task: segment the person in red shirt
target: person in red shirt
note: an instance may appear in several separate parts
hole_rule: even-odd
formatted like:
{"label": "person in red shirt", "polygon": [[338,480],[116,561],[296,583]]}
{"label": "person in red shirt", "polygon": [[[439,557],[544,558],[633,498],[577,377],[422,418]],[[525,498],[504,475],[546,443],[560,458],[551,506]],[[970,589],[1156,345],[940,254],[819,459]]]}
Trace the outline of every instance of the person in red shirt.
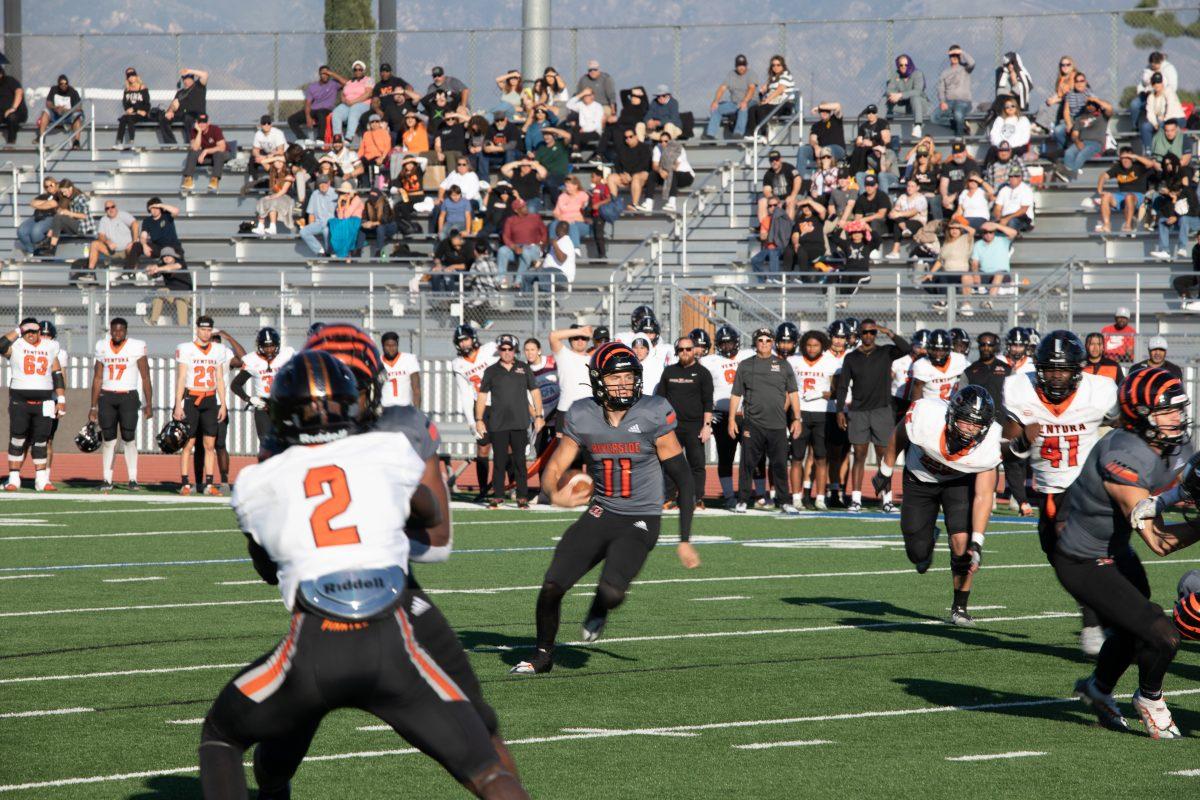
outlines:
{"label": "person in red shirt", "polygon": [[526,201],[518,197],[513,200],[511,205],[513,212],[505,221],[502,228],[502,245],[499,249],[497,258],[498,270],[502,280],[506,280],[513,260],[517,261],[515,280],[519,283],[532,264],[543,256],[548,237],[546,226],[538,214],[530,213]]}
{"label": "person in red shirt", "polygon": [[1130,323],[1130,314],[1128,308],[1122,306],[1115,311],[1115,322],[1101,329],[1104,338],[1104,356],[1119,361],[1130,362],[1134,353],[1136,330]]}
{"label": "person in red shirt", "polygon": [[209,192],[217,192],[225,163],[236,155],[231,152],[220,128],[210,123],[207,114],[202,114],[197,117],[184,168],[181,190],[185,192],[192,190],[194,183],[194,175],[199,165],[208,164],[211,168]]}

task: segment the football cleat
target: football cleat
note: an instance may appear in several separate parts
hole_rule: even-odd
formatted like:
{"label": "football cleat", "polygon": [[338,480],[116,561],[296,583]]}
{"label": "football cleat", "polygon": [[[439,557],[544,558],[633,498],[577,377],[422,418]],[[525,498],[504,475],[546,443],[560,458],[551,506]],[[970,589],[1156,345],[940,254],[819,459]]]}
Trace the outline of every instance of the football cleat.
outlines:
{"label": "football cleat", "polygon": [[961,627],[976,627],[976,622],[965,607],[956,606],[952,606],[949,619],[950,624]]}
{"label": "football cleat", "polygon": [[1171,714],[1163,698],[1152,700],[1143,697],[1139,689],[1133,694],[1132,703],[1141,718],[1149,736],[1154,739],[1160,739],[1164,740],[1182,738],[1182,734],[1174,722]]}
{"label": "football cleat", "polygon": [[893,514],[897,513],[899,510],[895,504],[891,502],[884,502],[881,507],[881,513]]}
{"label": "football cleat", "polygon": [[220,496],[221,492],[218,486],[210,483],[205,486],[203,490],[203,494],[207,496]]}
{"label": "football cleat", "polygon": [[127,487],[128,491],[141,491],[141,485],[136,481],[129,481]]}
{"label": "football cleat", "polygon": [[786,503],[779,507],[779,510],[782,515],[792,516],[796,516],[800,513],[796,506],[790,503]]}
{"label": "football cleat", "polygon": [[590,643],[597,641],[601,636],[607,621],[606,617],[593,616],[586,619],[583,624],[581,634],[582,641]]}
{"label": "football cleat", "polygon": [[1112,730],[1121,731],[1128,731],[1129,727],[1114,697],[1110,694],[1100,692],[1095,686],[1093,676],[1076,680],[1074,688],[1074,694],[1094,711],[1101,725]]}
{"label": "football cleat", "polygon": [[99,488],[100,492],[105,494],[113,492],[113,483],[106,481],[101,484]]}
{"label": "football cleat", "polygon": [[747,504],[743,502],[737,502],[733,509],[734,513],[743,514],[747,512]]}
{"label": "football cleat", "polygon": [[1097,657],[1106,639],[1106,635],[1102,626],[1086,626],[1081,629],[1080,636],[1080,643],[1081,651],[1087,656],[1093,658]]}
{"label": "football cleat", "polygon": [[768,506],[768,499],[763,496],[759,496],[754,499],[754,507],[759,510],[766,510]]}
{"label": "football cleat", "polygon": [[37,491],[44,492],[57,492],[58,490],[56,486],[52,482],[47,482],[45,485],[37,489]]}
{"label": "football cleat", "polygon": [[503,504],[503,500],[501,498],[493,497],[487,500],[487,507],[489,510],[493,510],[501,508]]}
{"label": "football cleat", "polygon": [[530,660],[520,662],[509,670],[509,674],[524,675],[542,674],[551,671],[553,664],[552,651],[544,650],[539,648]]}
{"label": "football cleat", "polygon": [[819,495],[814,498],[814,508],[819,511],[824,511],[828,510],[825,497],[823,495]]}
{"label": "football cleat", "polygon": [[1027,502],[1019,504],[1019,512],[1020,516],[1025,517],[1033,516],[1034,510],[1031,504]]}
{"label": "football cleat", "polygon": [[845,507],[849,513],[862,513],[862,508],[861,503],[856,501],[852,501]]}
{"label": "football cleat", "polygon": [[193,487],[189,484],[183,484],[178,491],[181,496],[189,496],[193,494]]}
{"label": "football cleat", "polygon": [[5,486],[5,491],[12,492],[16,492],[20,489],[19,485],[11,483],[7,483]]}

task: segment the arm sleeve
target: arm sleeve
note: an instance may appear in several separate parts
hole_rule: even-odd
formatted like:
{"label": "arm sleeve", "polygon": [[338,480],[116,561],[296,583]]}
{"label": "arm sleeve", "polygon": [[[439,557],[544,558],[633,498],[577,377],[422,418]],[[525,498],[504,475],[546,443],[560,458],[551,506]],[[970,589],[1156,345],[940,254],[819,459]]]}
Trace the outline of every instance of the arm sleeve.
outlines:
{"label": "arm sleeve", "polygon": [[678,504],[680,513],[679,522],[679,536],[682,543],[690,540],[690,533],[695,501],[695,492],[690,469],[682,452],[665,461],[662,463],[663,471],[675,484],[679,488]]}
{"label": "arm sleeve", "polygon": [[244,387],[251,377],[249,371],[242,369],[234,378],[230,386],[230,391],[236,396],[245,402],[250,402],[250,398]]}

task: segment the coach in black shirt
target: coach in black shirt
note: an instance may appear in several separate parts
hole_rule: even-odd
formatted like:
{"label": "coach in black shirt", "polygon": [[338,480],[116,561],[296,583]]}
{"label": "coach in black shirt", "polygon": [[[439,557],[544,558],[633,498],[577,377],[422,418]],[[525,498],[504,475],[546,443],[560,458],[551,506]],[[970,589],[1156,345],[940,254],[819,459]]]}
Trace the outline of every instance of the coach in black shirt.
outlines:
{"label": "coach in black shirt", "polygon": [[[728,415],[729,437],[738,439],[736,418],[739,410],[743,411],[737,512],[744,513],[751,494],[753,471],[766,454],[775,493],[775,506],[787,514],[799,513],[791,503],[788,478],[789,431],[793,439],[800,436],[800,412],[798,388],[795,373],[787,361],[774,355],[774,334],[769,328],[759,328],[754,335],[755,356],[740,363],[735,374]],[[789,410],[793,420],[790,427],[787,422]]]}
{"label": "coach in black shirt", "polygon": [[[706,481],[705,446],[711,435],[713,396],[713,385],[711,373],[697,362],[693,339],[682,337],[675,343],[675,351],[678,361],[664,368],[656,393],[668,400],[675,412],[677,419],[675,434],[681,445],[691,470],[697,507],[702,507]],[[668,498],[674,497],[678,489],[668,491]]]}
{"label": "coach in black shirt", "polygon": [[[860,346],[846,355],[837,385],[837,421],[840,428],[847,431],[854,455],[850,479],[852,499],[848,511],[861,511],[861,490],[869,444],[874,444],[877,458],[881,460],[895,424],[890,402],[891,368],[892,362],[908,353],[910,346],[907,340],[871,319],[864,319],[860,324]],[[876,345],[876,336],[881,332],[890,337],[894,343],[886,345]],[[847,415],[846,397],[852,389],[853,407]]]}
{"label": "coach in black shirt", "polygon": [[513,335],[505,334],[497,339],[499,360],[484,371],[475,406],[476,427],[480,433],[490,436],[495,461],[493,473],[493,494],[489,505],[494,508],[501,505],[505,496],[505,483],[510,448],[512,453],[514,473],[517,485],[517,500],[519,508],[529,508],[525,449],[528,443],[527,429],[530,423],[530,399],[532,399],[534,431],[539,433],[544,424],[540,392],[537,387],[533,371],[526,362],[516,361],[515,356],[518,340]]}
{"label": "coach in black shirt", "polygon": [[997,357],[1000,344],[999,336],[995,333],[985,332],[977,337],[979,359],[968,366],[965,371],[965,382],[984,387],[991,397],[999,419],[1003,419],[1004,381],[1011,373],[1011,367]]}

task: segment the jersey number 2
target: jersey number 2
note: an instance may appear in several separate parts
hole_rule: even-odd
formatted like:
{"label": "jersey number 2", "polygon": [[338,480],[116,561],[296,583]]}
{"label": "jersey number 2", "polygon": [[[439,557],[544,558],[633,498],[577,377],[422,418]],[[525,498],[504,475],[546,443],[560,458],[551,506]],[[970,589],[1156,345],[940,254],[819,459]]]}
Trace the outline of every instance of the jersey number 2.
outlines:
{"label": "jersey number 2", "polygon": [[1078,467],[1078,454],[1079,436],[1065,436],[1063,437],[1048,437],[1044,439],[1040,453],[1041,457],[1049,463],[1051,467],[1055,469],[1059,468],[1063,458],[1063,452],[1061,443],[1064,439],[1067,447],[1067,467]]}
{"label": "jersey number 2", "polygon": [[[604,483],[604,494],[609,497],[618,496],[624,498],[630,498],[632,491],[632,459],[621,458],[619,459],[602,459],[602,464]],[[616,485],[619,480],[619,486]]]}
{"label": "jersey number 2", "polygon": [[330,521],[347,510],[351,498],[345,473],[341,467],[334,465],[326,465],[312,468],[307,472],[304,482],[306,498],[311,498],[326,495],[328,489],[328,497],[315,508],[310,518],[310,522],[316,547],[322,547],[355,544],[361,542],[356,525],[332,529]]}

